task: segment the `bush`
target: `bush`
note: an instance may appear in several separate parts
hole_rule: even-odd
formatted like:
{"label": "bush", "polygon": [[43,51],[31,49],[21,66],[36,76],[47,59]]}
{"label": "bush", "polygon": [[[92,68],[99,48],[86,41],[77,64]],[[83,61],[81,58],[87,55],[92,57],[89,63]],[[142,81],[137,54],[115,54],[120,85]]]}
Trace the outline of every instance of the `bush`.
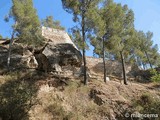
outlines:
{"label": "bush", "polygon": [[160,75],[155,69],[151,69],[153,70],[150,70],[150,72],[152,76],[151,77],[151,81],[156,82],[160,82]]}
{"label": "bush", "polygon": [[55,103],[57,102],[53,103],[53,104],[48,106],[46,110],[47,111],[49,111],[53,116],[55,120],[67,120],[71,119],[72,115],[72,113],[67,113],[64,109],[60,104],[61,103]]}
{"label": "bush", "polygon": [[[159,99],[154,98],[152,95],[148,94],[144,93],[146,94],[142,94],[139,98],[139,99],[135,101],[133,105],[134,109],[135,110],[131,112],[133,113],[135,111],[141,114],[155,114],[160,115],[160,103]],[[156,118],[150,117],[152,118],[144,118],[147,120],[159,120],[159,118],[155,117]]]}

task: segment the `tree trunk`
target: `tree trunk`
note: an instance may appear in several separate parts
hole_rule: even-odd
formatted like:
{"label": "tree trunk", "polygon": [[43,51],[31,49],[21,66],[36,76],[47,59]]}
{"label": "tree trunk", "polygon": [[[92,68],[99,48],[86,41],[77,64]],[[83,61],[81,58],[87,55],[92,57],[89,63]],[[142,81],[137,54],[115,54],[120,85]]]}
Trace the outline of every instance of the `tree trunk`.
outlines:
{"label": "tree trunk", "polygon": [[10,64],[11,54],[11,50],[13,42],[15,31],[16,30],[13,30],[12,35],[10,41],[8,52],[7,65],[8,69],[10,69]]}
{"label": "tree trunk", "polygon": [[104,72],[104,81],[106,84],[106,69],[105,56],[105,50],[104,39],[104,35],[102,39],[103,39],[103,60]]}
{"label": "tree trunk", "polygon": [[127,78],[126,74],[125,63],[123,53],[123,51],[120,51],[121,58],[122,66],[123,74],[124,84],[127,85]]}
{"label": "tree trunk", "polygon": [[149,58],[147,51],[145,51],[146,56],[148,61],[150,65],[150,68],[153,69],[152,65]]}
{"label": "tree trunk", "polygon": [[145,70],[146,70],[145,63],[142,62],[143,68]]}
{"label": "tree trunk", "polygon": [[[87,74],[86,64],[86,60],[85,51],[86,53],[85,48],[85,10],[82,10],[82,25],[81,23],[82,27],[82,34],[83,44],[83,48],[82,53],[83,51],[83,56],[84,70],[84,85],[87,85],[88,81]],[[83,1],[83,7],[84,5],[84,0]]]}

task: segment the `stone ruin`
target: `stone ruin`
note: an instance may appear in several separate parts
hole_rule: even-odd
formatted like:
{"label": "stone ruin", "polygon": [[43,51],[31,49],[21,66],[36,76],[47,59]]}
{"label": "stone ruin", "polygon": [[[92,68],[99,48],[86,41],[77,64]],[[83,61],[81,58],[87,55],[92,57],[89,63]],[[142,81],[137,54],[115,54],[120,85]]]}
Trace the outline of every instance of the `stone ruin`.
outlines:
{"label": "stone ruin", "polygon": [[46,47],[43,52],[43,54],[45,54],[49,60],[51,64],[51,67],[56,71],[62,71],[62,67],[64,66],[68,66],[70,65],[76,67],[80,67],[82,63],[82,56],[80,52],[76,46],[72,41],[67,33],[63,30],[59,30],[51,28],[42,27],[42,34],[46,39],[50,40],[50,41]]}
{"label": "stone ruin", "polygon": [[[43,27],[42,28],[42,33],[43,37],[47,39],[46,42],[49,40],[50,40],[46,46],[45,47],[42,53],[46,56],[49,61],[52,71],[56,71],[60,72],[65,71],[72,71],[72,73],[77,66],[78,68],[79,69],[82,65],[82,56],[80,52],[76,46],[72,41],[67,33],[63,30],[59,30],[51,28]],[[39,66],[38,65],[37,61],[33,55],[30,51],[25,49],[22,51],[23,48],[19,45],[18,46],[13,45],[13,49],[11,57],[11,59],[13,62],[14,63],[21,63],[26,65],[30,68],[36,68]],[[92,74],[102,74],[103,72],[103,62],[101,58],[86,57],[87,63],[87,68],[91,75]],[[106,64],[107,74],[112,74],[118,76],[122,76],[122,68],[121,63],[120,63],[117,61],[107,61]],[[2,65],[6,64],[7,56],[7,48],[5,48],[2,46],[0,46],[0,57],[1,57],[0,61],[0,65]],[[126,70],[128,75],[132,70],[130,65],[126,65]]]}
{"label": "stone ruin", "polygon": [[[89,70],[90,68],[91,74],[103,74],[103,68],[104,70],[103,65],[103,59],[101,58],[88,57],[86,58],[87,62],[87,66]],[[106,71],[107,75],[113,75],[122,77],[122,64],[120,62],[112,60],[106,60]],[[126,64],[126,73],[129,75],[132,68],[132,66],[128,64]]]}
{"label": "stone ruin", "polygon": [[[40,64],[43,60],[40,58],[38,58],[39,57],[43,56],[43,59],[48,59],[49,64],[48,65],[51,69],[53,71],[62,71],[62,67],[66,66],[70,66],[72,71],[72,66],[75,67],[80,67],[82,63],[82,56],[80,52],[70,38],[68,34],[64,31],[51,28],[42,27],[42,35],[46,40],[47,38],[46,43],[47,43],[45,47],[38,50],[37,47],[34,51],[34,52],[28,47],[24,47],[19,43],[14,43],[12,46],[11,61],[11,66],[15,68],[17,67],[26,66],[29,68],[43,68],[46,64],[45,62],[41,64],[44,64],[40,66],[39,67],[39,62]],[[1,56],[0,62],[0,66],[4,67],[7,63],[8,51],[8,44],[6,45],[2,45],[4,41],[3,40],[1,44],[0,42],[0,58]],[[38,59],[35,59],[37,55],[37,57]],[[39,59],[40,61],[36,61]],[[42,54],[38,54],[41,53],[42,51]],[[49,43],[48,41],[49,39]]]}
{"label": "stone ruin", "polygon": [[[59,30],[51,28],[42,27],[42,35],[46,40],[47,44],[43,49],[42,47],[42,51],[41,51],[44,58],[46,56],[45,60],[47,58],[49,63],[49,67],[50,67],[52,71],[55,71],[62,72],[62,67],[65,66],[69,66],[80,67],[82,63],[82,56],[80,52],[70,38],[67,33],[63,30]],[[34,60],[32,57],[32,62],[36,64],[35,58]],[[35,56],[35,57],[39,55],[37,54],[33,55]],[[43,70],[43,65],[41,65],[42,68]],[[44,64],[48,64],[48,63],[44,63]],[[37,61],[39,59],[38,57]],[[42,63],[40,62],[39,62],[37,63]],[[39,69],[39,64],[38,67]],[[29,59],[31,59],[30,57]],[[33,67],[32,65],[31,67]]]}
{"label": "stone ruin", "polygon": [[55,45],[60,44],[64,44],[65,43],[73,45],[75,49],[76,47],[77,51],[78,49],[74,43],[73,43],[71,39],[67,33],[68,32],[63,31],[65,30],[60,30],[46,27],[42,26],[42,36],[46,38],[47,39],[49,39],[53,42],[51,43]]}

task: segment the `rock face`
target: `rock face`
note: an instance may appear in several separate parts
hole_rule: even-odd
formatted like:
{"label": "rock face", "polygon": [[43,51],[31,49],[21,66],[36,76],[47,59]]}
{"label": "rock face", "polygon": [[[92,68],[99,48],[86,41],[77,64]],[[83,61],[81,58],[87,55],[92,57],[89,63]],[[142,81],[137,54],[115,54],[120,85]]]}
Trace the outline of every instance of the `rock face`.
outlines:
{"label": "rock face", "polygon": [[43,54],[45,54],[49,60],[52,67],[53,68],[57,71],[61,71],[61,66],[71,65],[73,66],[77,66],[77,67],[81,66],[82,62],[82,56],[80,52],[70,38],[66,32],[62,30],[59,30],[51,28],[42,27],[42,34],[46,39],[50,40],[50,41],[46,47],[43,52]]}
{"label": "rock face", "polygon": [[[82,60],[82,56],[80,52],[70,38],[66,32],[62,30],[59,30],[50,28],[42,27],[42,33],[43,37],[50,41],[45,45],[45,46],[39,50],[37,49],[41,54],[34,54],[34,56],[39,64],[42,63],[43,63],[42,65],[38,65],[38,68],[44,68],[42,69],[49,68],[54,71],[58,71],[61,72],[62,70],[62,66],[68,66],[66,65],[77,66],[77,67],[81,66]],[[45,61],[43,60],[44,58],[45,56]],[[48,66],[49,64],[49,67],[45,67]],[[44,70],[47,71],[49,70]],[[29,62],[28,64],[30,64]],[[49,62],[46,62],[47,61]]]}
{"label": "rock face", "polygon": [[[12,46],[11,57],[11,61],[10,65],[13,66],[17,66],[17,63],[20,63],[23,55],[23,47],[21,45],[17,44]],[[0,66],[4,66],[3,67],[7,66],[8,51],[9,47],[5,45],[1,45],[3,46],[0,46]]]}
{"label": "rock face", "polygon": [[[17,46],[17,44],[13,44],[12,48],[11,57],[11,63],[19,64],[26,66],[30,68],[40,68],[42,69],[45,71],[48,71],[48,69],[46,70],[43,69],[47,68],[50,68],[45,66],[50,66],[52,71],[53,70],[58,71],[62,71],[62,66],[66,66],[69,65],[78,67],[81,66],[82,62],[82,56],[80,52],[70,38],[66,32],[62,30],[59,30],[50,28],[42,27],[42,35],[48,40],[50,41],[41,49],[40,50],[40,55],[39,53],[37,54],[31,50],[27,49],[29,46],[26,48],[20,47],[22,46]],[[0,48],[1,58],[0,63],[5,63],[6,65],[7,56],[8,52],[8,48],[3,47]],[[36,48],[34,48],[34,51],[39,50]],[[49,60],[48,62],[46,61]],[[18,65],[13,65],[16,66]],[[18,59],[18,63],[17,61]]]}
{"label": "rock face", "polygon": [[80,52],[80,51],[77,50],[73,45],[68,43],[60,44],[55,45],[53,42],[49,42],[46,48],[44,49],[43,54],[45,54],[49,60],[52,67],[53,69],[54,67],[56,71],[60,71],[61,68],[58,66],[64,66],[68,65],[77,66],[77,67],[81,66],[82,60],[82,56]]}
{"label": "rock face", "polygon": [[78,50],[76,46],[72,41],[69,36],[64,30],[60,30],[51,28],[48,28],[43,26],[42,29],[42,37],[43,35],[46,39],[50,39],[53,43],[54,45],[58,44],[62,44],[67,43],[71,44]]}

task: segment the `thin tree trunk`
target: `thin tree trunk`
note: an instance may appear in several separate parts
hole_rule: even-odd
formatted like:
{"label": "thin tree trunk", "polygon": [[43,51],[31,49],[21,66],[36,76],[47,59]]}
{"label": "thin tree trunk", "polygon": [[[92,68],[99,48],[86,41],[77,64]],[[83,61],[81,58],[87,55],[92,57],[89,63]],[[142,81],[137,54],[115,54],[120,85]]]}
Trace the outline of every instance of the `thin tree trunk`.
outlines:
{"label": "thin tree trunk", "polygon": [[124,84],[127,85],[127,78],[126,74],[125,63],[123,53],[123,51],[120,51],[121,58],[122,66],[123,74]]}
{"label": "thin tree trunk", "polygon": [[146,71],[145,64],[146,63],[142,63],[144,71],[145,69]]}
{"label": "thin tree trunk", "polygon": [[[85,12],[86,11],[82,10],[82,34],[83,44],[83,48],[82,53],[83,51],[83,56],[84,70],[84,85],[87,85],[88,81],[87,74],[86,64],[86,60],[85,51],[86,53],[85,48]],[[84,0],[82,1],[83,3],[83,7],[84,5]]]}
{"label": "thin tree trunk", "polygon": [[105,50],[104,39],[104,35],[102,39],[103,39],[103,60],[104,72],[104,81],[106,84],[106,69],[105,56]]}
{"label": "thin tree trunk", "polygon": [[150,68],[153,69],[151,62],[148,55],[147,51],[145,51],[146,56],[148,61],[150,65]]}
{"label": "thin tree trunk", "polygon": [[16,30],[13,30],[12,35],[10,41],[8,53],[7,64],[8,69],[10,69],[11,56],[11,50],[13,42],[15,31]]}

